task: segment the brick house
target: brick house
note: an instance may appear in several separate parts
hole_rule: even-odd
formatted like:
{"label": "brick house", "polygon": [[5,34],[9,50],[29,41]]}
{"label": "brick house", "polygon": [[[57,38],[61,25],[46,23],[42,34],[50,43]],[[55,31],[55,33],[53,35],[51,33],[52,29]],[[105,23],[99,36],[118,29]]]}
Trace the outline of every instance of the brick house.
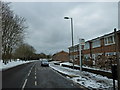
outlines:
{"label": "brick house", "polygon": [[52,60],[66,62],[64,61],[69,61],[69,53],[64,51],[60,51],[62,52],[59,52],[55,54],[52,56]]}
{"label": "brick house", "polygon": [[[85,61],[89,61],[88,62],[91,60],[95,60],[98,59],[99,55],[101,57],[115,56],[116,54],[115,38],[115,36],[114,32],[108,34],[92,39],[93,40],[89,40],[85,42],[85,46],[83,46],[82,51],[82,55],[83,65]],[[74,48],[74,53],[72,48],[72,47],[69,47],[69,51],[70,59],[74,56],[75,63],[79,65],[79,44],[77,45],[76,44],[73,48]],[[117,33],[119,44],[118,50],[120,53],[120,30],[118,30]],[[106,60],[105,57],[104,60]],[[77,48],[75,47],[77,46]],[[105,61],[104,63],[106,63]],[[92,62],[91,64],[93,64]]]}
{"label": "brick house", "polygon": [[[70,47],[68,48],[69,50],[69,59],[70,57],[69,62],[73,62],[72,58],[73,59],[74,57],[74,63],[79,65],[79,44],[76,45],[72,47],[74,48]],[[84,48],[83,44],[81,49],[83,50]],[[73,50],[74,50],[74,51],[73,52]]]}

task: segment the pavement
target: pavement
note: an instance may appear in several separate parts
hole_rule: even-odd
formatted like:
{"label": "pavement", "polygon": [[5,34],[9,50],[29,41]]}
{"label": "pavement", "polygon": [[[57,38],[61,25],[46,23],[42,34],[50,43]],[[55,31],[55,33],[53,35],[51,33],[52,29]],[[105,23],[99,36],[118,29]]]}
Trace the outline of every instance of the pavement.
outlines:
{"label": "pavement", "polygon": [[81,90],[85,90],[84,88],[70,80],[63,76],[59,73],[53,70],[52,68],[48,67],[41,67],[40,61],[35,61],[37,62],[34,62],[26,64],[21,65],[4,71],[2,71],[2,86],[3,90],[10,89],[16,89],[16,88],[21,90],[32,89],[36,89],[45,88],[49,89],[56,88],[68,89],[71,90],[69,89]]}

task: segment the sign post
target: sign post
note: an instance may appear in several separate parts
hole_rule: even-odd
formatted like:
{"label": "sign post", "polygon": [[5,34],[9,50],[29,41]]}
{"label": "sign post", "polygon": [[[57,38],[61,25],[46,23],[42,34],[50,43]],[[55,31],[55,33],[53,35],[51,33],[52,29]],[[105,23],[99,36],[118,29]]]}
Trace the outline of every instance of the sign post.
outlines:
{"label": "sign post", "polygon": [[82,64],[81,53],[82,45],[85,45],[85,40],[81,38],[79,40],[79,54],[80,66],[80,71],[82,71]]}

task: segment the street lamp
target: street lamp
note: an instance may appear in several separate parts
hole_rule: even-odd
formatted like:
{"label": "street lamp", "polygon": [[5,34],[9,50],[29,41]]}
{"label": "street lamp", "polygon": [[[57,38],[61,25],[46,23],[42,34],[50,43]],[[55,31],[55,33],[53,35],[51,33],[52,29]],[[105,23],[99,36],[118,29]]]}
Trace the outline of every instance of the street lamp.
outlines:
{"label": "street lamp", "polygon": [[[70,17],[64,17],[64,19],[70,19],[71,21],[71,28],[72,40],[72,47],[73,53],[74,51],[73,44],[74,46],[73,37],[73,19]],[[73,63],[73,70],[74,68],[74,54],[72,55]]]}

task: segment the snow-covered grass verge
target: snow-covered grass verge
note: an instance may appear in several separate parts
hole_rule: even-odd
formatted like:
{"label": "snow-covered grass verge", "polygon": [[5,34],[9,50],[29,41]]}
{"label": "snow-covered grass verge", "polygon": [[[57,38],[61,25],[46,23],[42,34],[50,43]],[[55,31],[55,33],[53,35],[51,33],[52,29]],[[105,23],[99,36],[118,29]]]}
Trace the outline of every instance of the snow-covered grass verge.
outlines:
{"label": "snow-covered grass verge", "polygon": [[0,71],[3,70],[5,70],[19,65],[27,63],[37,61],[35,60],[25,61],[19,60],[13,61],[13,60],[10,62],[6,64],[3,63],[3,60],[0,60]]}
{"label": "snow-covered grass verge", "polygon": [[[74,68],[74,70],[66,67],[62,67],[61,65],[54,65],[51,61],[50,66],[50,67],[59,72],[64,74],[68,76],[69,78],[70,79],[79,84],[82,85],[87,88],[92,89],[108,90],[113,90],[112,86],[113,88],[113,80],[103,76],[87,72],[84,71],[80,72],[79,70],[75,70]],[[117,86],[117,80],[116,82],[116,88]],[[69,64],[68,62],[67,64]]]}
{"label": "snow-covered grass verge", "polygon": [[[111,70],[105,70],[98,68],[91,67],[85,66],[81,66],[84,68],[90,69],[93,70],[97,70],[99,71],[110,72],[111,74]],[[72,66],[73,64],[69,62],[62,62],[64,63],[60,63],[60,65],[65,64],[63,65],[68,65]],[[75,65],[73,66],[79,67],[79,65]]]}

